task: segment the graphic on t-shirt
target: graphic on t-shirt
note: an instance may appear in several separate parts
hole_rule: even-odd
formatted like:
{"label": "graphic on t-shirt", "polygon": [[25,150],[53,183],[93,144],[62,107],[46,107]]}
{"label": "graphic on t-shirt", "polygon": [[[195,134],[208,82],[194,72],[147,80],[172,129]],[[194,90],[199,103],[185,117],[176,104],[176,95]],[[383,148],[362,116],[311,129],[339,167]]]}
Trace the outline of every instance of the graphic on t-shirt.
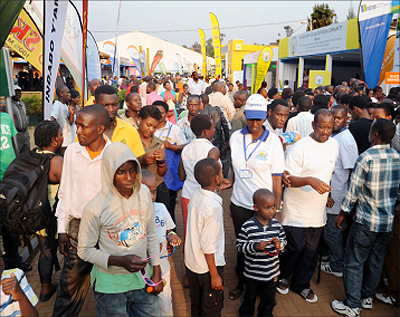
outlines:
{"label": "graphic on t-shirt", "polygon": [[133,245],[135,241],[139,240],[143,235],[144,229],[143,231],[143,226],[140,222],[135,222],[132,228],[125,229],[125,230],[121,232],[120,236],[120,240],[123,246],[128,247],[132,246]]}
{"label": "graphic on t-shirt", "polygon": [[140,212],[137,210],[126,211],[125,216],[122,216],[116,220],[114,224],[107,231],[109,238],[119,246],[123,246],[128,248],[138,243],[138,242],[146,237],[146,223],[145,218],[143,212]]}
{"label": "graphic on t-shirt", "polygon": [[255,159],[258,160],[259,160],[263,162],[267,162],[268,160],[268,153],[266,151],[262,150],[261,150],[256,154]]}

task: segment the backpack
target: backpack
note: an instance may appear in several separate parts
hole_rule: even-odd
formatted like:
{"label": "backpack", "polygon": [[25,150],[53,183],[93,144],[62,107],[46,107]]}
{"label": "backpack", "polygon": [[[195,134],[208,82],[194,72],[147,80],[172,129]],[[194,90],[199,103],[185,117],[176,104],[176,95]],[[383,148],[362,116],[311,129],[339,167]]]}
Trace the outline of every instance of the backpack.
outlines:
{"label": "backpack", "polygon": [[47,227],[54,215],[53,214],[48,199],[48,176],[50,168],[50,161],[54,154],[45,154],[37,153],[35,148],[33,151],[23,153],[16,158],[8,167],[3,178],[0,182],[0,217],[2,224],[8,231],[21,234],[32,234]]}

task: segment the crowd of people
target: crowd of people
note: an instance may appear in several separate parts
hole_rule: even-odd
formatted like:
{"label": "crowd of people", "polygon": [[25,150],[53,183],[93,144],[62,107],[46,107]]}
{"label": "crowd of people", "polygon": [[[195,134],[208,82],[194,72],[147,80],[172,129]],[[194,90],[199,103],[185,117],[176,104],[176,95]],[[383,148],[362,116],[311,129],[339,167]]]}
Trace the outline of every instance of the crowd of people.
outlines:
{"label": "crowd of people", "polygon": [[[286,81],[282,93],[264,82],[256,94],[250,95],[242,83],[219,78],[202,78],[195,70],[189,79],[172,76],[91,79],[88,86],[91,96],[82,108],[79,92],[64,85],[58,85],[50,119],[40,122],[35,131],[36,152],[53,154],[49,175],[48,197],[56,216],[47,229],[37,232],[40,244],[39,272],[41,285],[39,300],[47,301],[57,292],[52,316],[78,316],[90,287],[94,292],[97,316],[173,316],[169,258],[181,244],[186,271],[182,284],[190,289],[191,316],[221,316],[224,296],[225,237],[221,191],[232,187],[229,209],[237,239],[236,272],[239,284],[228,293],[231,300],[241,299],[238,316],[254,316],[257,295],[259,297],[258,316],[273,316],[277,292],[283,295],[294,292],[311,304],[319,300],[309,284],[316,268],[320,243],[326,245],[328,260],[321,263],[323,272],[343,279],[344,300],[333,300],[333,311],[346,316],[359,316],[362,309],[373,309],[373,298],[389,305],[399,306],[399,205],[400,158],[400,87],[392,87],[388,96],[384,95],[381,87],[375,87],[371,94],[364,82],[354,78],[337,86],[291,89]],[[2,280],[2,298],[11,294],[15,302],[0,309],[9,312],[19,310],[22,315],[32,315],[37,301],[31,293],[24,295],[16,276],[33,268],[19,257],[15,234],[3,231],[7,278]],[[0,177],[14,158],[29,150],[25,107],[20,101],[20,88],[16,85],[13,100],[14,119],[2,112],[1,131],[2,147]],[[57,239],[60,252],[64,257],[59,283],[52,283],[53,267],[57,267]],[[182,212],[183,225],[181,237],[174,231],[176,212]],[[377,287],[383,276],[388,290],[377,294]],[[118,100],[118,90],[127,90],[123,106]],[[180,190],[181,210],[175,210]],[[14,152],[12,140],[17,135],[17,147]],[[0,255],[0,273],[5,268]]]}

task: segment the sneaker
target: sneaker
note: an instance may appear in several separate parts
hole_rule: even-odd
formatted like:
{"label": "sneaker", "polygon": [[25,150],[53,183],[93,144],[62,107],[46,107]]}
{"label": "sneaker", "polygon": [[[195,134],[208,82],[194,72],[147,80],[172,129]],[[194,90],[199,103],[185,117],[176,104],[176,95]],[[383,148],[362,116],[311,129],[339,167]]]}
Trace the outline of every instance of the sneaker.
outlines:
{"label": "sneaker", "polygon": [[376,293],[375,296],[376,299],[381,302],[388,305],[394,306],[398,306],[398,305],[395,299],[389,295],[384,293]]}
{"label": "sneaker", "polygon": [[373,298],[364,298],[366,299],[362,299],[362,308],[367,309],[372,309],[373,307]]}
{"label": "sneaker", "polygon": [[332,302],[332,309],[338,314],[350,317],[358,317],[360,316],[361,308],[351,308],[344,304],[342,301],[335,300],[333,301]]}
{"label": "sneaker", "polygon": [[343,273],[341,272],[337,272],[332,270],[332,268],[330,266],[329,262],[322,262],[321,265],[321,270],[325,272],[326,273],[333,275],[340,278],[343,277]]}

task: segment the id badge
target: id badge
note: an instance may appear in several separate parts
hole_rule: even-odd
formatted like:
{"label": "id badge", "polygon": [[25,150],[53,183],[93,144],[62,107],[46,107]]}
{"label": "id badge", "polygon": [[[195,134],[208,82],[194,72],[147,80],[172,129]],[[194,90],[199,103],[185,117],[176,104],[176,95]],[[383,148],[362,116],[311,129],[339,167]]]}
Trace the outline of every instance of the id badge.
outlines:
{"label": "id badge", "polygon": [[241,179],[251,179],[252,177],[252,171],[248,169],[242,169],[241,171],[240,169],[239,175]]}

